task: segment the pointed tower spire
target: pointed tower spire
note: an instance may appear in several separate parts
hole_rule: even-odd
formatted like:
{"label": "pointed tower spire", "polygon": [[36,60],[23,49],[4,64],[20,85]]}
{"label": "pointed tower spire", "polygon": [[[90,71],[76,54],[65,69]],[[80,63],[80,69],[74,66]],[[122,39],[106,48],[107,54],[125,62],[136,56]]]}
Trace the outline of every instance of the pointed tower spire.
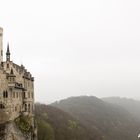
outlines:
{"label": "pointed tower spire", "polygon": [[6,61],[10,61],[10,53],[9,44],[8,42],[7,46],[6,59]]}

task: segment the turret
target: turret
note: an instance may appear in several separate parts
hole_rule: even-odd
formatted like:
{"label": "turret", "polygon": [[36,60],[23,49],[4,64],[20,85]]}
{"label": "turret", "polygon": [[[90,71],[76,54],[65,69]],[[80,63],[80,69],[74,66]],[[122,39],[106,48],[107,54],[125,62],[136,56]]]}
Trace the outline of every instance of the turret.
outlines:
{"label": "turret", "polygon": [[6,61],[10,61],[10,53],[9,44],[8,42],[7,46],[6,59]]}
{"label": "turret", "polygon": [[0,65],[3,61],[3,30],[0,26]]}

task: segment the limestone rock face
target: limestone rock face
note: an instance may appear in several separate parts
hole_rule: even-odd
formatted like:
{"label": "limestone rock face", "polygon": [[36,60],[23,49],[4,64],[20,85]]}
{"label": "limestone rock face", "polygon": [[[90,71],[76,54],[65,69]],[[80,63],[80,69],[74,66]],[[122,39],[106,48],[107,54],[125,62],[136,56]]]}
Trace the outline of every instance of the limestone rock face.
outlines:
{"label": "limestone rock face", "polygon": [[15,122],[7,122],[9,123],[1,124],[0,125],[0,140],[37,140],[37,137],[34,132],[33,134],[31,130],[29,130],[28,134],[23,133],[18,127]]}

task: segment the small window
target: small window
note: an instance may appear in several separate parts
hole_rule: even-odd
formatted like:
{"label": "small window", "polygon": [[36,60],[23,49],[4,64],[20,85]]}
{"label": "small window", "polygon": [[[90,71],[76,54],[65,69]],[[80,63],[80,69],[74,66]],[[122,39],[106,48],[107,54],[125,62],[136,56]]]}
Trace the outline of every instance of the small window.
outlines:
{"label": "small window", "polygon": [[9,68],[9,64],[7,64],[7,68]]}
{"label": "small window", "polygon": [[6,90],[6,98],[8,98],[8,92]]}
{"label": "small window", "polygon": [[3,91],[3,98],[5,98],[5,91]]}
{"label": "small window", "polygon": [[18,92],[16,92],[16,98],[18,98]]}
{"label": "small window", "polygon": [[15,107],[15,111],[17,111],[17,107]]}
{"label": "small window", "polygon": [[27,111],[27,104],[25,104],[25,111]]}
{"label": "small window", "polygon": [[4,109],[6,107],[2,104],[0,104],[0,109]]}
{"label": "small window", "polygon": [[32,98],[34,98],[33,91],[32,93]]}
{"label": "small window", "polygon": [[15,98],[15,92],[13,92],[13,98]]}
{"label": "small window", "polygon": [[8,98],[8,93],[9,92],[5,91],[3,93],[3,98]]}

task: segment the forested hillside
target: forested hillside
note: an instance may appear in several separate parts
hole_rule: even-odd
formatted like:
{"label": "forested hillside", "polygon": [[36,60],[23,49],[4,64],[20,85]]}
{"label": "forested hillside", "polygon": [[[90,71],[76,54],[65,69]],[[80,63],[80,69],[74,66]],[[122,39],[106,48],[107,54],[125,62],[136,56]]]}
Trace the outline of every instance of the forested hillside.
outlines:
{"label": "forested hillside", "polygon": [[106,102],[118,105],[123,108],[125,109],[138,119],[140,120],[140,101],[138,100],[130,99],[126,98],[114,97],[108,97],[106,98],[102,98],[102,100],[106,101]]}
{"label": "forested hillside", "polygon": [[59,109],[48,105],[36,104],[35,107],[36,108],[35,112],[38,128],[38,140],[102,140],[102,135],[95,129],[91,129],[95,131],[90,132],[92,131],[91,130],[86,128],[85,126],[79,123],[80,122],[73,117],[72,117],[67,113]]}
{"label": "forested hillside", "polygon": [[91,97],[85,96],[81,96],[83,97],[73,97],[63,100],[62,100],[59,102],[53,103],[52,105],[68,113],[75,118],[82,124],[87,128],[91,130],[96,129],[102,133],[104,140],[133,140],[137,139],[137,136],[140,131],[140,121],[133,116],[129,111],[122,107],[118,105],[110,103],[103,101],[102,100],[92,96]]}

